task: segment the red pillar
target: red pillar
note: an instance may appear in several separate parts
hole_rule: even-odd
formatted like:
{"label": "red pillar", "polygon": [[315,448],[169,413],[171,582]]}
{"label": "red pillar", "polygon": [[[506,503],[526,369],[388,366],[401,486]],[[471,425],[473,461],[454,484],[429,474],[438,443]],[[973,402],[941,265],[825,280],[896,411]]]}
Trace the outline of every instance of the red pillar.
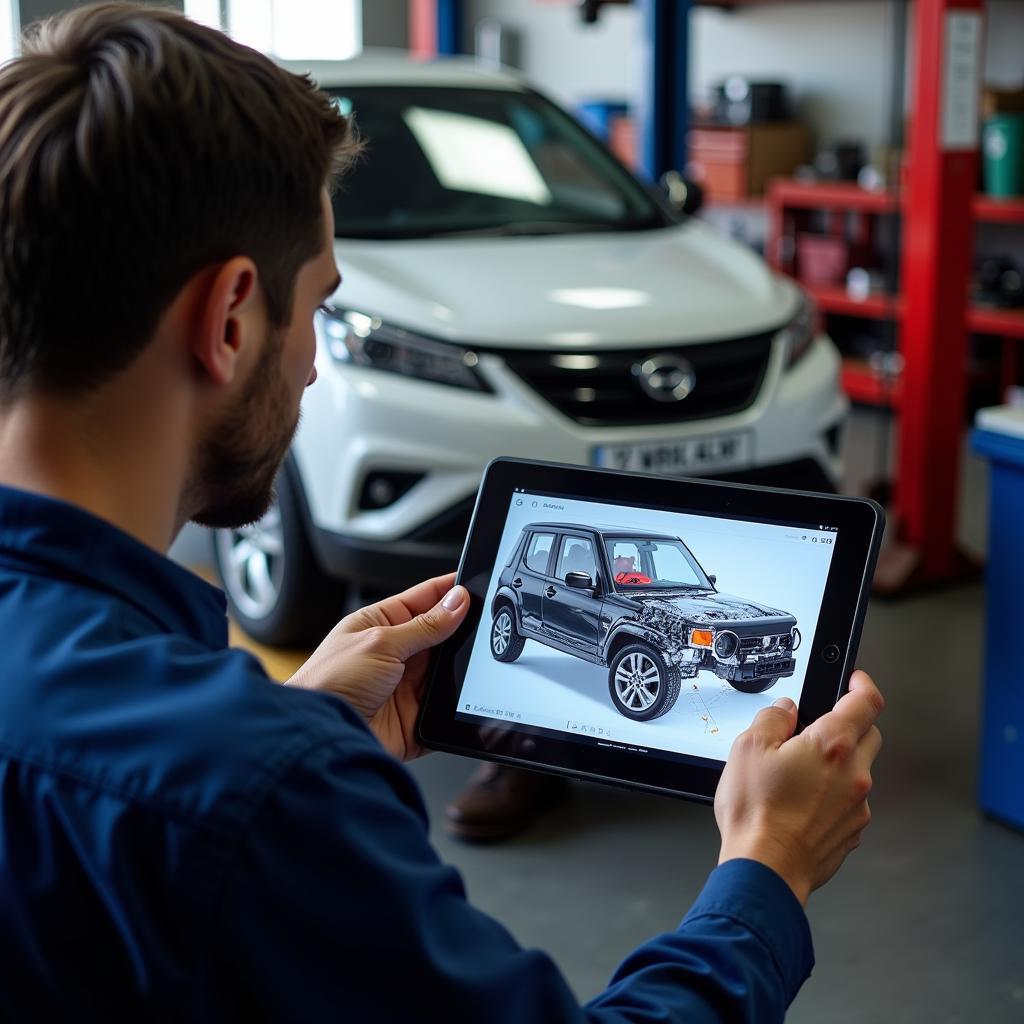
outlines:
{"label": "red pillar", "polygon": [[438,31],[437,0],[409,0],[409,21],[410,51],[415,57],[430,58],[438,54]]}
{"label": "red pillar", "polygon": [[963,436],[968,348],[967,310],[974,241],[972,198],[977,186],[984,0],[917,0],[912,109],[909,142],[909,171],[903,233],[902,279],[905,302],[901,344],[904,361],[897,477],[895,481],[895,520],[899,545],[881,560],[875,586],[885,592],[952,579],[962,575],[969,564],[956,546],[956,513],[959,489],[959,462]]}

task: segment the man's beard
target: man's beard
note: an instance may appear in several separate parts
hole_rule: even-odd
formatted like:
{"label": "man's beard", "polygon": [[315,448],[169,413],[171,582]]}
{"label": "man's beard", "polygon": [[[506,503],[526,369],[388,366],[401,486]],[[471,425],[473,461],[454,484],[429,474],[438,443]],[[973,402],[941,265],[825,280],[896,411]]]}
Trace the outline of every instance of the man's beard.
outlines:
{"label": "man's beard", "polygon": [[284,332],[272,330],[242,394],[211,431],[198,452],[196,466],[189,492],[198,511],[190,512],[191,520],[204,526],[218,528],[235,528],[260,520],[272,503],[274,482],[298,425],[298,412],[290,409],[291,400],[281,366]]}

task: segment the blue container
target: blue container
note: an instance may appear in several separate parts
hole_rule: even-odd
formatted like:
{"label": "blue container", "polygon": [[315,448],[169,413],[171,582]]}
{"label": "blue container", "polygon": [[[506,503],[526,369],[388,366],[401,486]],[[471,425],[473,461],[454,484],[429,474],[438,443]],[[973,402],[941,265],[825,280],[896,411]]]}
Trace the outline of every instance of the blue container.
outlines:
{"label": "blue container", "polygon": [[577,108],[577,116],[593,134],[607,143],[610,138],[611,121],[614,117],[629,114],[629,105],[624,102],[601,100],[594,100],[580,103]]}
{"label": "blue container", "polygon": [[979,798],[983,811],[1009,824],[1024,830],[1024,661],[1019,640],[1024,632],[1024,408],[999,408],[980,410],[972,436],[972,447],[990,461],[989,557],[987,571],[987,604]]}

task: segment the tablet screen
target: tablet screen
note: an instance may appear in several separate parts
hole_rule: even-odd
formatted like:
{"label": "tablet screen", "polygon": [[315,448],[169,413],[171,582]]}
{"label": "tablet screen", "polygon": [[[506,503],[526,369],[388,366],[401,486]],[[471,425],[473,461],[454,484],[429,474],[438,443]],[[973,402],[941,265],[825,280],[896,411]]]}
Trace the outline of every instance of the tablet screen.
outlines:
{"label": "tablet screen", "polygon": [[782,696],[799,703],[839,529],[826,523],[800,524],[664,510],[516,490],[511,497],[494,566],[457,704],[456,718],[477,723],[501,722],[504,729],[539,729],[612,750],[724,761],[736,735],[748,727],[757,711]]}

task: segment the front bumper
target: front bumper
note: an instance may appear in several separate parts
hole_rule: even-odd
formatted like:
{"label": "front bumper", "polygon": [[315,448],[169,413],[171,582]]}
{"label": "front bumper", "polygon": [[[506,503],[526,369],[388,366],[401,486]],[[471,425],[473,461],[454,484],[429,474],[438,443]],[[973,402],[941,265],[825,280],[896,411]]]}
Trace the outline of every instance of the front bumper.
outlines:
{"label": "front bumper", "polygon": [[[760,395],[751,407],[736,414],[713,419],[652,426],[587,427],[563,416],[494,355],[482,355],[479,366],[495,393],[481,394],[412,380],[397,375],[335,364],[322,345],[317,352],[318,381],[307,393],[293,452],[307,502],[310,539],[323,567],[334,575],[391,586],[456,567],[483,467],[497,454],[589,465],[598,445],[667,442],[745,430],[754,437],[751,463],[710,476],[734,481],[832,491],[839,472],[838,439],[847,404],[838,389],[839,355],[823,336],[796,366],[786,371],[784,346],[774,345]],[[388,507],[370,510],[359,507],[367,475],[384,470],[420,474],[420,479]]]}
{"label": "front bumper", "polygon": [[795,659],[791,658],[762,658],[755,661],[748,661],[738,664],[721,663],[716,660],[713,668],[716,675],[731,682],[736,680],[747,681],[775,676],[788,676],[794,673],[796,664]]}

